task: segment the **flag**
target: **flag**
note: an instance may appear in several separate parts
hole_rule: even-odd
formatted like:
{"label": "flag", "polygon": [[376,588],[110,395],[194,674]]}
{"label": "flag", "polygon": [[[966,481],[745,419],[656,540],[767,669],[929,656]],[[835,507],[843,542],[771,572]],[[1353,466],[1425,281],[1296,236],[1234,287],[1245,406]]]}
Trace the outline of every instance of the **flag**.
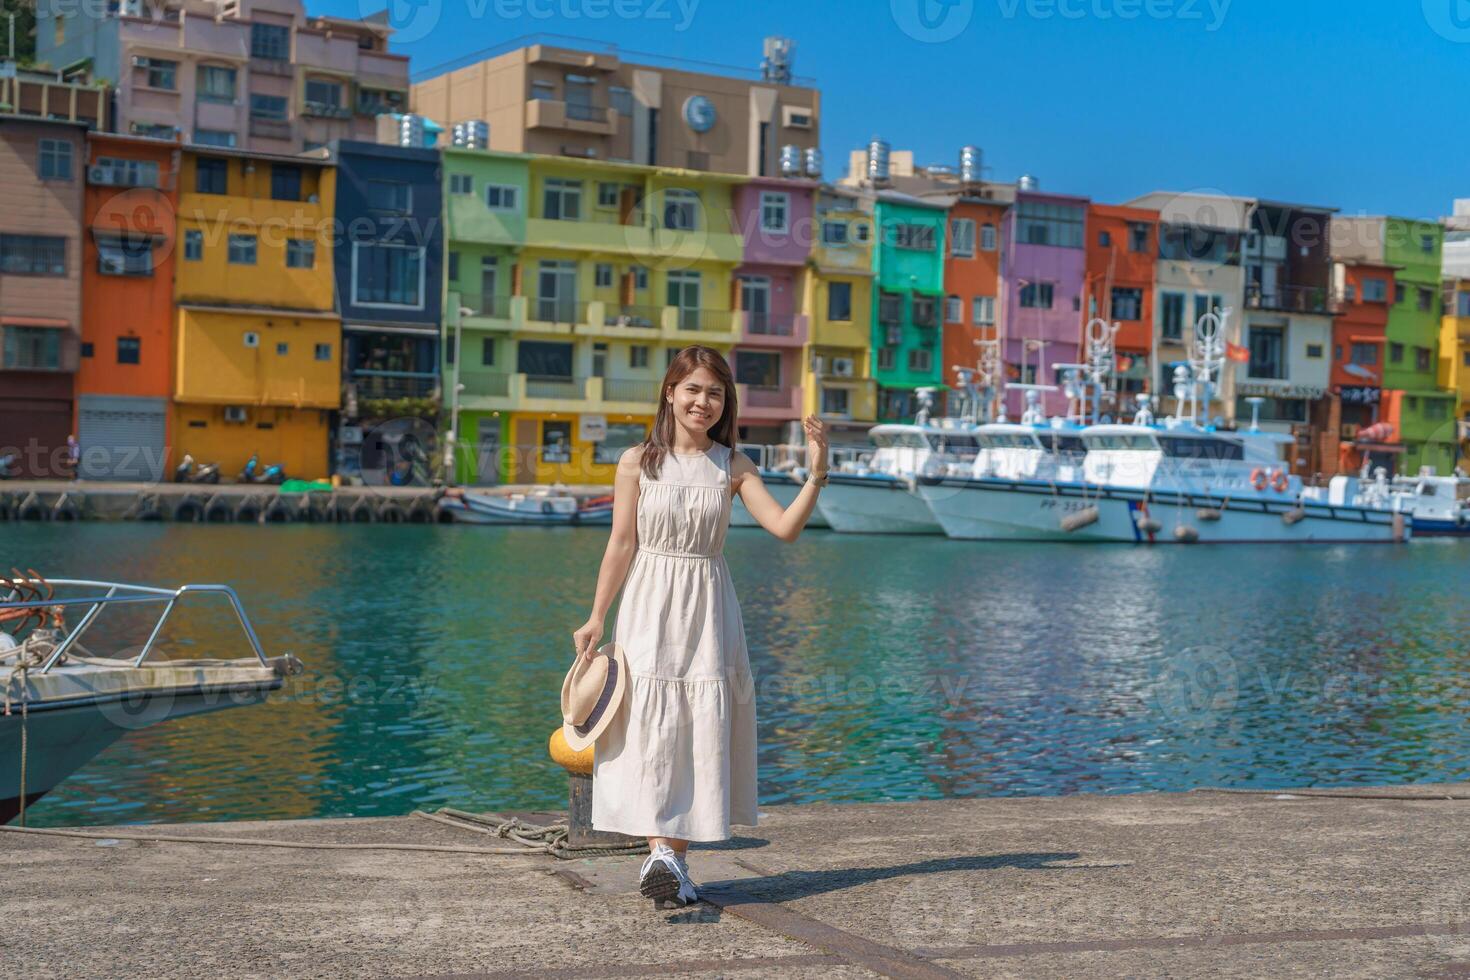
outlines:
{"label": "flag", "polygon": [[1248,363],[1250,359],[1249,350],[1247,347],[1227,342],[1227,349],[1226,354],[1228,359],[1240,363]]}
{"label": "flag", "polygon": [[1120,372],[1130,370],[1133,365],[1133,357],[1126,355],[1117,355],[1117,368]]}

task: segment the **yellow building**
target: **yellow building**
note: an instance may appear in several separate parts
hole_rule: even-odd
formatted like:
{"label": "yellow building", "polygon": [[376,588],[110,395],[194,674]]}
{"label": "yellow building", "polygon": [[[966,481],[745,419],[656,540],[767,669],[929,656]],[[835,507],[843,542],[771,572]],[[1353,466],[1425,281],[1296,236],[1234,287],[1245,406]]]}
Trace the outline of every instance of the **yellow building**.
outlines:
{"label": "yellow building", "polygon": [[873,291],[873,216],[855,195],[835,188],[823,188],[818,194],[815,238],[804,300],[812,324],[804,357],[803,414],[819,413],[832,426],[834,443],[865,442],[866,430],[876,422],[877,401],[871,361],[871,307]]}
{"label": "yellow building", "polygon": [[180,175],[176,271],[177,322],[173,389],[176,458],[187,452],[200,462],[218,462],[227,478],[239,472],[253,453],[259,456],[261,467],[280,462],[289,477],[315,479],[327,476],[329,416],[340,404],[341,326],[335,307],[333,254],[336,169],[324,160],[191,146],[184,149]]}
{"label": "yellow building", "polygon": [[1445,283],[1444,310],[1441,327],[1437,381],[1438,387],[1454,392],[1456,397],[1455,415],[1460,421],[1458,465],[1465,467],[1470,466],[1470,280],[1450,280]]}
{"label": "yellow building", "polygon": [[733,302],[734,272],[742,257],[742,240],[731,221],[731,192],[741,177],[591,160],[451,149],[445,151],[449,260],[445,389],[463,386],[449,413],[456,440],[456,478],[463,482],[554,482],[611,484],[620,452],[643,440],[654,418],[662,378],[673,353],[694,343],[728,352],[741,336],[743,321]]}

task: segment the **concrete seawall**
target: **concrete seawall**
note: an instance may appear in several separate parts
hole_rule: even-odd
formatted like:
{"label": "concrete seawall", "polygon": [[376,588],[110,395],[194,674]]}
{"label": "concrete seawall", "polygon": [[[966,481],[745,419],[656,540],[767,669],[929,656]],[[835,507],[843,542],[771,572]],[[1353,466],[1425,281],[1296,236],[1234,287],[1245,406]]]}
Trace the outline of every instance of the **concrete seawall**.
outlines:
{"label": "concrete seawall", "polygon": [[678,975],[804,977],[1115,976],[1470,976],[1470,878],[1465,844],[1470,784],[1346,790],[953,800],[901,804],[777,806],[730,843],[693,848],[689,864],[710,900],[682,911],[657,912],[637,894],[638,856],[583,858],[381,850],[335,850],[125,840],[124,835],[171,834],[321,843],[425,843],[481,848],[505,842],[415,817],[306,820],[86,828],[107,840],[0,832],[8,883],[0,950],[14,975],[205,977],[414,976],[658,977]]}

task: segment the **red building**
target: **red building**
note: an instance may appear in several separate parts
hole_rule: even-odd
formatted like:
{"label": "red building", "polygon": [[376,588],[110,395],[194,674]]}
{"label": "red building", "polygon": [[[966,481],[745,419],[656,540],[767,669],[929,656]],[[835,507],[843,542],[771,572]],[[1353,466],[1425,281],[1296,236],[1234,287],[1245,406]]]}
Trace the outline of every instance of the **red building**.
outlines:
{"label": "red building", "polygon": [[959,382],[955,367],[974,367],[978,359],[977,341],[997,339],[1001,230],[1007,204],[992,198],[963,193],[954,199],[949,216],[944,273],[945,302],[942,341],[941,377],[946,386],[955,387]]}
{"label": "red building", "polygon": [[[1328,420],[1321,433],[1320,459],[1325,476],[1360,469],[1366,454],[1394,454],[1403,452],[1396,428],[1386,439],[1381,431],[1368,428],[1388,420],[1382,383],[1385,360],[1386,327],[1395,292],[1395,266],[1354,260],[1335,263],[1335,289],[1341,313],[1334,320]],[[1365,430],[1370,438],[1359,438]]]}
{"label": "red building", "polygon": [[1081,334],[1090,320],[1097,317],[1119,326],[1114,341],[1118,356],[1119,415],[1132,416],[1135,393],[1150,391],[1153,343],[1155,263],[1158,252],[1158,211],[1131,207],[1090,204],[1087,219],[1086,260],[1083,310],[1079,324],[1080,342],[1085,345],[1086,337]]}

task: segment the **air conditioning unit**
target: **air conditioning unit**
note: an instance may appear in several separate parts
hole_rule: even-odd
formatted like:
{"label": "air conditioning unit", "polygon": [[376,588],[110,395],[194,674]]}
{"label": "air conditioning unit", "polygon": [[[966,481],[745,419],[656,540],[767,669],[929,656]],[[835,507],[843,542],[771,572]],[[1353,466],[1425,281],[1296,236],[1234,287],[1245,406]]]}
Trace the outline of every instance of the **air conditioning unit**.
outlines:
{"label": "air conditioning unit", "polygon": [[[147,68],[151,67],[151,61],[149,57],[140,55],[134,55],[131,59],[131,66],[137,68]],[[131,15],[131,12],[127,12]]]}
{"label": "air conditioning unit", "polygon": [[259,345],[259,336],[257,332],[247,331],[243,336],[243,343],[246,348],[257,348]]}
{"label": "air conditioning unit", "polygon": [[225,406],[223,410],[223,417],[226,422],[243,423],[248,422],[248,414],[245,406]]}
{"label": "air conditioning unit", "polygon": [[855,372],[855,366],[853,358],[832,358],[832,374],[837,377],[853,377]]}
{"label": "air conditioning unit", "polygon": [[106,185],[110,186],[116,184],[114,171],[111,167],[97,166],[88,167],[88,182],[97,185]]}

